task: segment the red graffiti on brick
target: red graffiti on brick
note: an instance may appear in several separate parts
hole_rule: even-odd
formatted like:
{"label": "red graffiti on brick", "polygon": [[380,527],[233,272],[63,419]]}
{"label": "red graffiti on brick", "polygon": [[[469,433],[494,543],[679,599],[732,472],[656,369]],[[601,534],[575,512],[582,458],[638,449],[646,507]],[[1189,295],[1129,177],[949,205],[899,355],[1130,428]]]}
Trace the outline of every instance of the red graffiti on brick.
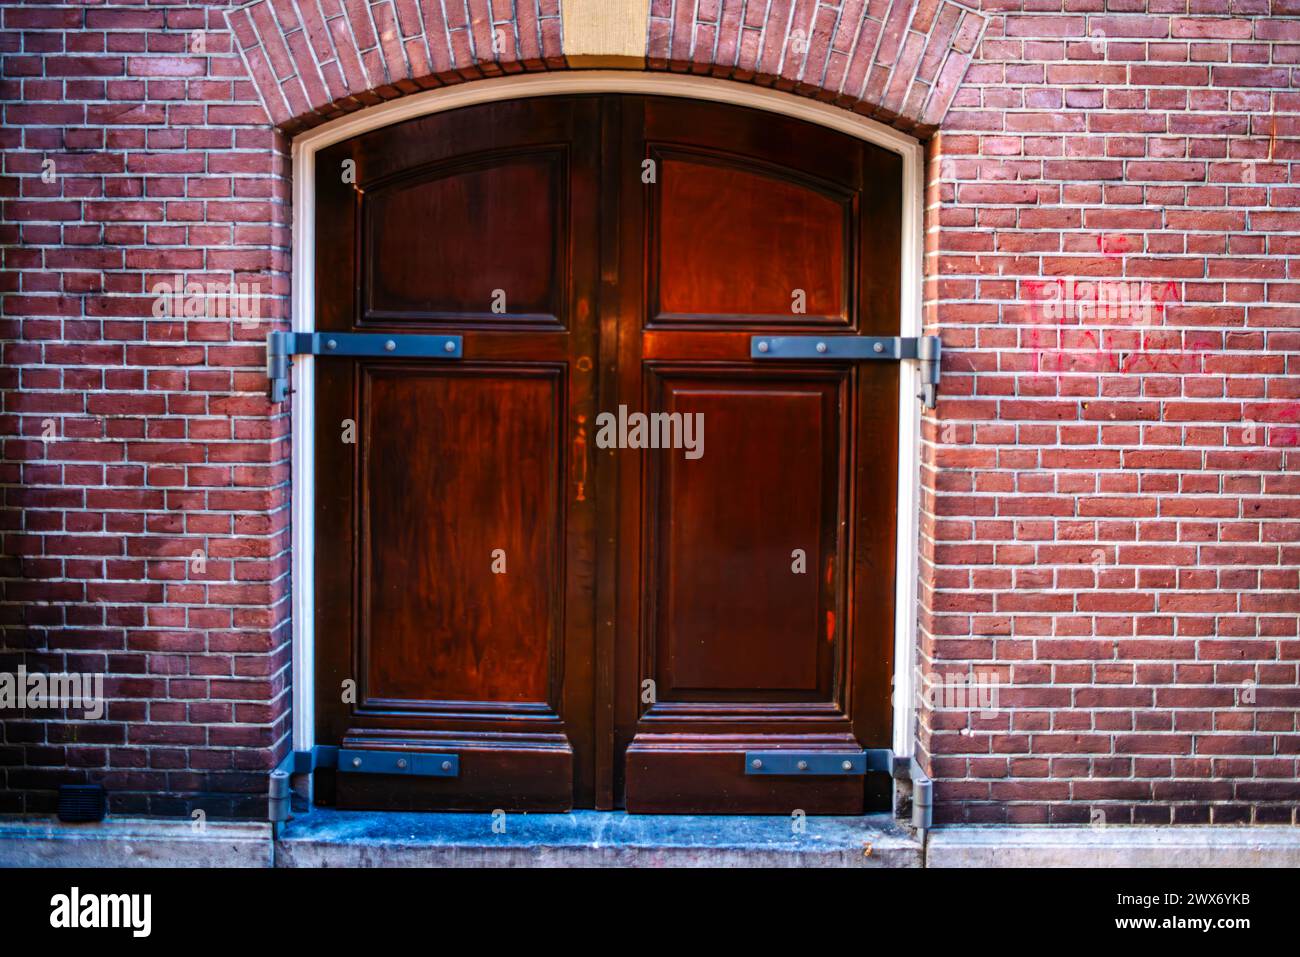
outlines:
{"label": "red graffiti on brick", "polygon": [[[1026,280],[1023,284],[1029,296],[1027,318],[1031,324],[1027,337],[1029,348],[1035,351],[1035,372],[1040,374],[1091,373],[1185,374],[1202,372],[1204,353],[1218,347],[1216,343],[1197,339],[1180,349],[1165,349],[1153,342],[1147,331],[1162,324],[1169,304],[1178,302],[1178,287],[1172,281],[1163,283],[1124,280],[1064,278],[1053,280]],[[1074,332],[1069,348],[1045,341],[1044,329],[1054,329],[1054,341],[1063,333]],[[1101,237],[1098,247],[1119,249],[1127,243],[1126,237]],[[1077,329],[1080,324],[1096,322],[1114,322],[1116,329]],[[1137,349],[1127,344],[1133,329],[1140,331]],[[1113,247],[1105,246],[1103,238],[1116,240]]]}
{"label": "red graffiti on brick", "polygon": [[1102,234],[1097,237],[1097,245],[1100,252],[1109,258],[1120,258],[1126,253],[1131,251],[1131,243],[1128,237],[1120,234]]}

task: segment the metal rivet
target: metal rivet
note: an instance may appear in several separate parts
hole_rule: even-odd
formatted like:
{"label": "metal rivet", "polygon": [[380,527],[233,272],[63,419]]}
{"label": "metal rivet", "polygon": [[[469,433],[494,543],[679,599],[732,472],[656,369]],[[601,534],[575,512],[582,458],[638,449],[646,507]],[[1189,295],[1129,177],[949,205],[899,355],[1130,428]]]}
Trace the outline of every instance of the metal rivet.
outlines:
{"label": "metal rivet", "polygon": [[818,342],[816,346],[816,351],[819,353],[823,353],[827,352],[828,347],[825,342]]}
{"label": "metal rivet", "polygon": [[800,760],[797,765],[798,769],[802,771],[808,769],[808,765],[807,761]]}
{"label": "metal rivet", "polygon": [[337,341],[333,339],[329,339],[326,344],[327,349],[333,350],[337,348]]}
{"label": "metal rivet", "polygon": [[841,766],[844,771],[848,771],[852,770],[852,762],[847,760],[843,761]]}
{"label": "metal rivet", "polygon": [[448,340],[444,345],[444,351],[451,353],[456,352],[456,345],[454,341]]}
{"label": "metal rivet", "polygon": [[876,353],[881,353],[884,351],[884,347],[883,343],[878,342],[873,345],[873,351]]}
{"label": "metal rivet", "polygon": [[753,759],[751,762],[751,766],[756,769],[761,769],[763,765],[761,759]]}
{"label": "metal rivet", "polygon": [[385,349],[388,351],[394,351],[396,348],[396,342],[390,339],[385,342]]}
{"label": "metal rivet", "polygon": [[405,769],[407,766],[407,760],[403,758],[397,760],[397,767],[400,769]]}
{"label": "metal rivet", "polygon": [[444,771],[450,771],[452,766],[450,761],[443,761],[440,768]]}
{"label": "metal rivet", "polygon": [[358,757],[354,757],[352,761],[353,767],[360,767],[362,763],[362,759]]}
{"label": "metal rivet", "polygon": [[761,341],[758,345],[758,351],[764,353],[769,352],[769,343],[765,341]]}

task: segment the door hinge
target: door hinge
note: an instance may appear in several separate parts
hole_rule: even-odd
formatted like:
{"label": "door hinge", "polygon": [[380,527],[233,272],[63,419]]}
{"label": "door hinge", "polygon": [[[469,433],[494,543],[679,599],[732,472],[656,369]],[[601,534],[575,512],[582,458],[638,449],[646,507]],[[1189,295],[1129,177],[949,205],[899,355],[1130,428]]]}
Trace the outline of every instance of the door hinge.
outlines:
{"label": "door hinge", "polygon": [[334,746],[318,745],[309,750],[291,752],[280,768],[287,773],[308,774],[320,769],[335,769],[341,772],[455,777],[459,775],[459,758],[457,754],[374,749],[347,749]]}
{"label": "door hinge", "polygon": [[417,358],[452,360],[463,358],[463,341],[460,335],[434,335],[324,332],[310,333],[272,331],[267,336],[267,357],[268,395],[273,403],[283,402],[288,397],[290,367],[293,355]]}
{"label": "door hinge", "polygon": [[291,751],[270,775],[268,798],[268,819],[277,826],[289,820],[291,815],[290,775],[310,774],[319,769],[334,769],[345,772],[450,777],[459,777],[459,757],[455,754],[348,749],[335,746],[318,745],[308,750]]}
{"label": "door hinge", "polygon": [[841,776],[865,775],[870,772],[887,772],[896,780],[910,781],[912,788],[912,826],[923,832],[932,826],[933,810],[933,784],[914,757],[897,757],[891,749],[864,749],[866,750],[812,751],[778,750],[744,752],[744,774],[749,775],[778,775],[794,777]]}
{"label": "door hinge", "polygon": [[904,337],[881,337],[829,335],[825,336],[751,336],[751,358],[767,360],[813,360],[846,361],[881,360],[891,361],[912,360],[918,361],[922,391],[918,396],[929,410],[935,408],[940,377],[941,341],[938,336]]}

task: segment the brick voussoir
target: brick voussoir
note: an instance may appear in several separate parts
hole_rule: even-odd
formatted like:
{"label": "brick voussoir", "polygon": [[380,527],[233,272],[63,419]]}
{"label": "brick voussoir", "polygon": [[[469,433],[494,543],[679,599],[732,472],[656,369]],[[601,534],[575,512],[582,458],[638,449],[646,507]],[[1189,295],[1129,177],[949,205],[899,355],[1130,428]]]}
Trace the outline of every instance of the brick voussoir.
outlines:
{"label": "brick voussoir", "polygon": [[[885,120],[907,131],[938,127],[973,57],[974,41],[986,17],[952,0],[874,2],[847,0],[839,7],[796,0],[779,0],[764,11],[742,10],[739,6],[651,5],[646,28],[646,68],[727,78],[791,91]],[[562,27],[557,5],[547,0],[523,0],[505,20],[484,0],[450,8],[421,0],[256,0],[225,14],[250,77],[273,123],[290,131],[305,128],[342,113],[416,91],[469,80],[532,71],[570,68],[562,50]]]}

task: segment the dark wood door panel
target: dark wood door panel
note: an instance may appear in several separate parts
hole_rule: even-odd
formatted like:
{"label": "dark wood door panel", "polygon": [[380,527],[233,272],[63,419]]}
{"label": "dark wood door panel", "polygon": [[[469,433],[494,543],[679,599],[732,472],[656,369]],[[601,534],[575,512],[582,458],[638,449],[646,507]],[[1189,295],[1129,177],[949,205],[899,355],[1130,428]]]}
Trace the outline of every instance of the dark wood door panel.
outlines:
{"label": "dark wood door panel", "polygon": [[367,133],[322,150],[317,156],[317,295],[319,328],[435,329],[543,329],[569,325],[573,314],[590,302],[598,249],[591,239],[597,228],[600,117],[597,98],[577,97],[503,102],[433,114]]}
{"label": "dark wood door panel", "polygon": [[[595,549],[595,507],[586,492],[587,452],[576,439],[595,413],[593,305],[599,278],[596,246],[586,239],[597,229],[599,115],[596,100],[575,98],[499,104],[422,118],[333,146],[318,157],[318,326],[323,329],[401,335],[430,325],[464,335],[462,361],[318,359],[318,723],[321,742],[363,749],[457,753],[461,774],[448,779],[341,772],[331,784],[338,804],[344,807],[562,810],[594,800],[593,608],[590,585]],[[340,443],[340,425],[351,421],[358,434],[355,444]],[[328,173],[351,161],[355,183]],[[495,289],[503,291],[505,311],[490,309]]]}
{"label": "dark wood door panel", "polygon": [[[802,326],[838,328],[864,335],[898,334],[901,242],[902,162],[901,156],[827,128],[764,112],[667,97],[625,98],[622,148],[642,159],[711,158],[726,174],[701,170],[698,163],[665,170],[660,184],[642,187],[635,162],[623,166],[625,209],[635,206],[633,229],[645,229],[646,272],[643,322],[655,329],[671,325],[669,318],[704,329],[724,326],[723,315],[746,316],[744,309],[708,308],[709,301],[759,307],[747,318],[764,321],[763,331]],[[655,233],[658,209],[672,209],[673,234],[694,243],[698,258],[714,266],[707,277],[684,271],[685,289],[666,289],[665,277],[656,277]],[[681,300],[716,318],[711,325],[702,315],[672,316],[665,304]],[[790,313],[791,290],[803,288],[809,299],[806,315]],[[728,276],[752,288],[720,289],[719,277]],[[730,251],[729,257],[710,251],[698,237],[711,236],[716,249]],[[784,291],[784,307],[768,312],[767,303]],[[720,236],[722,223],[736,224],[730,235]],[[624,269],[623,281],[641,279]],[[823,211],[822,220],[810,214],[813,208]],[[743,262],[750,255],[762,268]],[[835,291],[842,281],[843,300]],[[806,209],[793,202],[802,196]]]}
{"label": "dark wood door panel", "polygon": [[[783,748],[838,751],[887,746],[888,677],[893,606],[884,588],[892,588],[892,540],[880,541],[894,526],[877,520],[856,564],[852,504],[856,477],[872,482],[871,502],[893,494],[892,477],[877,463],[893,461],[888,452],[854,467],[860,395],[894,409],[886,391],[898,383],[877,376],[863,386],[851,365],[764,367],[723,364],[648,363],[645,370],[648,409],[703,413],[706,454],[692,462],[676,451],[645,452],[645,581],[640,590],[645,620],[636,685],[652,680],[653,696],[625,726],[625,803],[634,812],[860,813],[866,797],[862,778],[794,780],[744,774],[744,751]],[[857,564],[875,581],[858,581]]]}
{"label": "dark wood door panel", "polygon": [[703,454],[694,461],[677,450],[648,453],[647,505],[648,579],[642,592],[651,600],[647,673],[655,677],[658,702],[701,701],[721,702],[832,701],[835,660],[841,650],[836,623],[843,597],[843,568],[836,565],[845,473],[842,426],[848,384],[845,369],[810,370],[803,373],[747,367],[649,366],[648,408],[673,414],[696,414],[705,422]]}
{"label": "dark wood door panel", "polygon": [[[745,774],[745,750],[848,750],[889,746],[889,676],[892,668],[894,519],[898,366],[880,364],[870,371],[848,363],[755,364],[748,356],[751,335],[813,327],[823,334],[898,334],[899,157],[846,136],[778,117],[678,100],[651,98],[625,103],[621,149],[641,161],[654,160],[659,180],[646,185],[625,162],[620,195],[621,279],[618,402],[704,411],[705,454],[694,462],[664,451],[621,452],[618,487],[619,539],[642,537],[641,549],[619,548],[616,735],[623,762],[619,784],[628,810],[645,812],[858,813],[879,788],[858,778],[795,779]],[[790,309],[795,290],[803,290],[806,313]],[[792,571],[797,549],[807,562],[803,576]]]}
{"label": "dark wood door panel", "polygon": [[[346,525],[356,530],[337,539],[355,543],[355,558],[345,563],[326,553],[320,564],[324,569],[351,568],[352,581],[321,575],[323,590],[317,626],[338,636],[321,659],[322,674],[332,674],[324,707],[343,747],[459,754],[461,775],[452,779],[398,778],[365,774],[340,774],[334,796],[340,807],[556,810],[573,806],[580,765],[574,750],[589,750],[590,651],[581,640],[591,629],[578,586],[571,586],[562,543],[580,556],[582,515],[568,515],[561,494],[567,483],[566,367],[553,364],[474,363],[433,365],[410,362],[357,361],[322,369],[322,380],[354,382],[350,404],[336,421],[356,423],[356,449],[346,482],[325,475],[318,534],[328,535]],[[318,442],[326,453],[341,442],[323,423]],[[356,685],[350,702],[340,702],[339,686],[350,678]]]}
{"label": "dark wood door panel", "polygon": [[[317,162],[318,181],[340,169],[344,157],[354,159],[358,186],[364,189],[370,184],[396,178],[439,166],[473,162],[485,156],[553,147],[573,148],[576,164],[590,144],[598,144],[599,100],[595,97],[549,97],[532,99],[503,101],[435,113],[371,131],[320,151]],[[436,228],[442,224],[426,223],[427,228]],[[524,203],[531,197],[518,197]]]}
{"label": "dark wood door panel", "polygon": [[718,151],[745,158],[749,162],[783,168],[831,183],[842,183],[854,190],[860,188],[866,153],[885,151],[828,128],[770,112],[673,97],[624,98],[625,110],[640,112],[631,118],[637,129],[630,131],[645,144],[670,144]]}
{"label": "dark wood door panel", "polygon": [[760,164],[726,153],[651,146],[651,157],[657,165],[658,184],[650,204],[650,323],[657,324],[707,323],[726,320],[814,326],[848,325],[851,321],[854,193],[834,184],[811,180],[781,167]]}
{"label": "dark wood door panel", "polygon": [[553,811],[574,806],[575,751],[565,734],[526,733],[485,735],[459,735],[453,732],[430,734],[407,733],[400,738],[357,730],[343,740],[343,746],[350,749],[419,751],[457,754],[459,762],[458,777],[424,777],[342,773],[334,783],[339,807],[393,810],[458,810]]}
{"label": "dark wood door panel", "polygon": [[854,735],[811,735],[741,734],[713,739],[642,733],[626,751],[627,810],[634,813],[791,814],[797,810],[809,814],[859,814],[865,810],[864,785],[862,777],[798,779],[744,773],[744,753],[748,748],[769,750],[788,748],[803,751],[850,751],[860,746]]}
{"label": "dark wood door panel", "polygon": [[526,702],[558,704],[563,571],[561,550],[564,417],[563,368],[466,364],[426,367],[375,363],[362,365],[361,416],[362,486],[369,491],[362,505],[362,608],[360,709],[403,702]]}
{"label": "dark wood door panel", "polygon": [[496,152],[457,163],[428,167],[411,174],[365,185],[361,205],[365,300],[364,322],[404,321],[430,325],[479,321],[558,323],[566,312],[564,302],[570,241],[566,209],[569,158],[566,146],[533,150]]}

